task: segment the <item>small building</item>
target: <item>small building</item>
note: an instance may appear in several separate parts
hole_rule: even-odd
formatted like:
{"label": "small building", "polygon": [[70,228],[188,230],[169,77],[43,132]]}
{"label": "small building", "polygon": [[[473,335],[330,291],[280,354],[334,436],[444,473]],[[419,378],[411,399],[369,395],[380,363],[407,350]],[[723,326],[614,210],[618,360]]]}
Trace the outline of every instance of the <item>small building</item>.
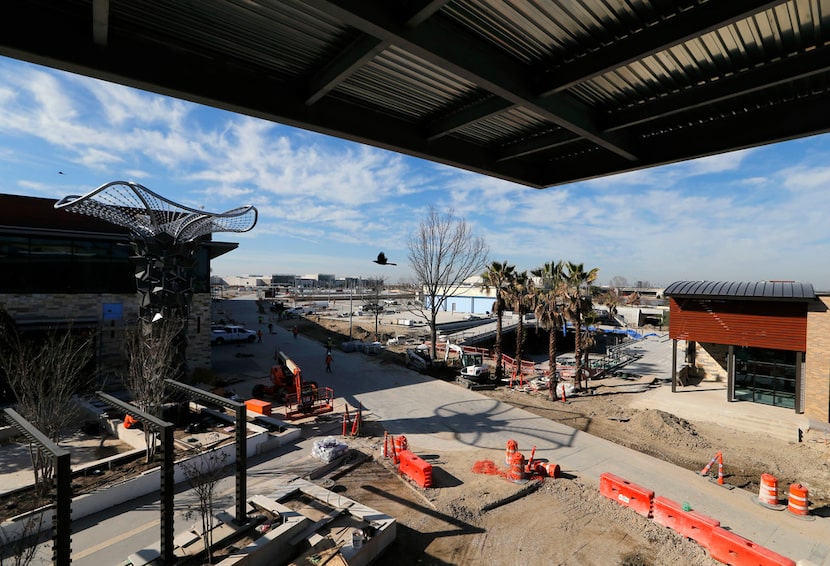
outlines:
{"label": "small building", "polygon": [[811,284],[792,281],[730,282],[699,281],[677,281],[666,288],[670,311],[669,335],[673,342],[673,354],[676,360],[678,344],[685,342],[684,353],[687,371],[672,375],[672,387],[689,379],[726,381],[728,401],[748,401],[790,409],[807,417],[813,428],[826,429],[830,418],[830,294],[817,294]]}

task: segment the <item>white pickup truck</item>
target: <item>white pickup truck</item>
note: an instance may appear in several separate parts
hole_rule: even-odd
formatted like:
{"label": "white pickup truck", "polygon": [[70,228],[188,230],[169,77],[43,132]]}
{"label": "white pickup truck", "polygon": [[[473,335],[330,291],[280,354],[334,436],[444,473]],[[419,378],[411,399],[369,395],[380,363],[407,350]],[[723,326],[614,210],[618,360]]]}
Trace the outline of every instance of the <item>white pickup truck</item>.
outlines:
{"label": "white pickup truck", "polygon": [[257,333],[254,331],[241,326],[233,325],[228,325],[212,329],[211,344],[220,345],[224,343],[245,342],[254,343],[257,339]]}

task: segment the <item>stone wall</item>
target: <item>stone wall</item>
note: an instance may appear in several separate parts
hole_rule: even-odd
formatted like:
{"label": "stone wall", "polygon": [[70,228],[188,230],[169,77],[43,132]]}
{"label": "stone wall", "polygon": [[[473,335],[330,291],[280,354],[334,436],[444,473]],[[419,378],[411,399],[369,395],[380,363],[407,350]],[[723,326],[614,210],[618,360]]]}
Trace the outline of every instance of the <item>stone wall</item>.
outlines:
{"label": "stone wall", "polygon": [[[103,386],[109,386],[119,381],[127,366],[123,348],[126,326],[138,319],[138,294],[0,294],[0,304],[18,324],[24,327],[41,328],[57,324],[64,326],[69,324],[85,328],[94,327],[100,331],[97,347],[97,358]],[[194,294],[191,306],[188,334],[187,363],[191,372],[197,368],[211,369],[210,333],[211,311],[211,298],[209,293]],[[108,304],[121,305],[121,317],[113,320],[104,320],[104,306]]]}
{"label": "stone wall", "polygon": [[805,415],[812,421],[817,421],[825,424],[830,422],[830,296],[820,296],[817,301],[809,305],[807,316],[807,350],[805,360],[806,369],[805,384]]}
{"label": "stone wall", "polygon": [[727,381],[727,364],[728,346],[719,344],[707,343],[698,343],[696,346],[694,375],[704,381]]}

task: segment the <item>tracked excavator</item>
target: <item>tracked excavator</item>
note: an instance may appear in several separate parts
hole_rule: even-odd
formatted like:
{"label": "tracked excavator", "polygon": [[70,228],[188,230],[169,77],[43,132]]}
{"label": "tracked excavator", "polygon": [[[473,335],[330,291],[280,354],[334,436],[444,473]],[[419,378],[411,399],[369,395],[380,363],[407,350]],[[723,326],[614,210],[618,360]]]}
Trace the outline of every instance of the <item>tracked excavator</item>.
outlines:
{"label": "tracked excavator", "polygon": [[271,385],[258,384],[253,387],[252,396],[257,399],[264,400],[269,396],[285,406],[285,418],[291,420],[313,416],[333,411],[333,390],[329,387],[319,387],[315,381],[303,381],[301,368],[282,352],[278,352],[275,363],[270,370]]}

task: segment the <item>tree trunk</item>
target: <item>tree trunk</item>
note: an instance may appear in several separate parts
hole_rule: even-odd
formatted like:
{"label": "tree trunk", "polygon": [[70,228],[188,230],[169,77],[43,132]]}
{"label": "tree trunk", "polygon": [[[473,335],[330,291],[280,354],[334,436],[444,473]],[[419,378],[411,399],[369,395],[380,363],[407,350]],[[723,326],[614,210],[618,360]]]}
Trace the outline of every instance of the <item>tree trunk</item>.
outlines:
{"label": "tree trunk", "polygon": [[576,317],[575,328],[575,356],[576,370],[575,379],[577,390],[582,390],[582,351],[581,344],[582,340],[581,321],[581,317]]}
{"label": "tree trunk", "polygon": [[515,366],[514,372],[521,381],[522,377],[522,344],[524,336],[523,317],[519,308],[519,319],[516,332],[516,356],[514,362]]}
{"label": "tree trunk", "polygon": [[500,383],[503,377],[502,356],[502,347],[501,343],[502,337],[502,318],[503,314],[500,308],[497,313],[497,324],[494,350],[495,348],[495,361],[496,365],[495,370],[496,379],[497,383]]}
{"label": "tree trunk", "polygon": [[552,400],[556,400],[556,388],[558,384],[558,379],[556,373],[556,335],[557,329],[555,323],[552,323],[549,332],[549,368],[550,376],[549,381],[550,395]]}

